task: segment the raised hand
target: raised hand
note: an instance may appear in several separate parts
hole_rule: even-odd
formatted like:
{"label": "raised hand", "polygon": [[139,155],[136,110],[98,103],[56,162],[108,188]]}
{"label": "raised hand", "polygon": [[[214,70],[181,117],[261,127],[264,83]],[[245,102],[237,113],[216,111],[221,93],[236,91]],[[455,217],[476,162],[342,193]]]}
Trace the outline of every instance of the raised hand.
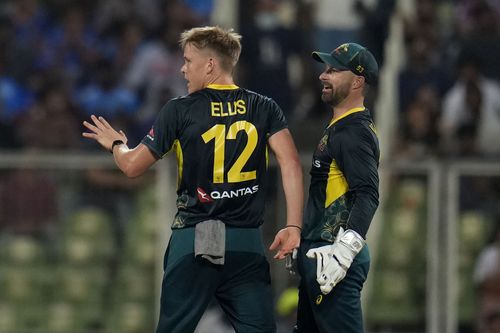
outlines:
{"label": "raised hand", "polygon": [[93,124],[84,120],[83,125],[92,132],[83,132],[82,135],[83,137],[96,140],[105,150],[111,151],[112,145],[114,141],[119,140],[123,141],[126,145],[128,140],[125,134],[122,130],[116,131],[102,116],[98,117],[91,115],[91,119]]}

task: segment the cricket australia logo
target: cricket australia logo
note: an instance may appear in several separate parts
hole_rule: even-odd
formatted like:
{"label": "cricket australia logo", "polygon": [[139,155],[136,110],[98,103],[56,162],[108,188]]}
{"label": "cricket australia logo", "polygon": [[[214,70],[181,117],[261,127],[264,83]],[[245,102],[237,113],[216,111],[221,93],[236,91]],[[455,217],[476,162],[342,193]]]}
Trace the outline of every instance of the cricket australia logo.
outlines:
{"label": "cricket australia logo", "polygon": [[324,135],[322,139],[320,141],[317,147],[318,150],[322,152],[323,152],[326,147],[328,140],[328,135]]}

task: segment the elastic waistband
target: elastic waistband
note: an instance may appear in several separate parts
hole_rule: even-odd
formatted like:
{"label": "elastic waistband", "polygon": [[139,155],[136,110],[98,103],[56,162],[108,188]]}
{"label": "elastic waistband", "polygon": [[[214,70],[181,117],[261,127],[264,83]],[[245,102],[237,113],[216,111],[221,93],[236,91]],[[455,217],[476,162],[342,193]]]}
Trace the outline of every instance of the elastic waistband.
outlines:
{"label": "elastic waistband", "polygon": [[[225,240],[226,251],[250,252],[255,253],[264,254],[264,247],[260,228],[242,228],[226,227],[226,242]],[[173,252],[177,255],[182,256],[190,253],[194,253],[194,243],[195,227],[190,227],[188,228],[176,229],[172,230],[172,233],[170,241],[170,252]]]}

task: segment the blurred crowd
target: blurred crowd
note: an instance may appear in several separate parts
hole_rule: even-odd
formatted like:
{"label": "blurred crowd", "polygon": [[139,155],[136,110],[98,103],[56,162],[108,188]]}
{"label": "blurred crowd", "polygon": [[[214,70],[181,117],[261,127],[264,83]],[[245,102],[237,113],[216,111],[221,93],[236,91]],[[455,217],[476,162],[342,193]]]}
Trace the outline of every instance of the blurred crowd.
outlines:
{"label": "blurred crowd", "polygon": [[[272,97],[284,110],[299,148],[312,149],[313,145],[304,145],[315,135],[306,124],[319,120],[315,132],[331,114],[321,101],[318,76],[322,68],[311,60],[311,50],[329,51],[343,42],[352,41],[366,45],[378,59],[381,69],[384,64],[384,43],[388,35],[390,18],[397,4],[396,0],[88,0],[2,0],[0,4],[0,151],[88,151],[100,149],[95,143],[83,140],[81,122],[92,114],[103,115],[115,128],[125,130],[131,146],[137,144],[148,131],[162,105],[171,98],[186,94],[185,80],[180,72],[183,60],[178,41],[181,32],[194,26],[218,24],[216,12],[223,16],[234,15],[235,30],[243,35],[243,50],[235,78],[238,85]],[[500,152],[500,0],[415,0],[415,14],[404,18],[404,65],[398,75],[398,131],[394,141],[394,156],[413,159],[440,158],[499,158]],[[57,189],[51,180],[36,170],[16,170],[0,180],[0,231],[13,230],[19,233],[30,233],[51,221],[57,219]],[[125,209],[142,181],[128,181],[111,171],[88,170],[85,178],[86,186],[106,194],[96,197],[91,191],[85,201],[99,201],[121,220],[130,213]],[[500,183],[496,178],[468,179],[461,181],[460,206],[462,210],[480,209],[484,214],[499,215]],[[500,269],[497,231],[493,250],[480,258],[475,278],[478,290],[495,289],[495,303],[488,297],[483,303],[489,306],[494,303],[494,310],[482,315],[497,326],[500,315],[498,296],[498,273]],[[376,121],[378,110],[373,108],[379,87],[375,85],[367,99]],[[220,10],[225,6],[235,8],[236,12]],[[498,264],[493,274],[487,274],[494,263]],[[112,190],[123,194],[118,201]]]}
{"label": "blurred crowd", "polygon": [[414,157],[476,157],[487,158],[498,157],[500,153],[500,89],[499,81],[500,77],[500,2],[495,0],[470,0],[450,1],[416,0],[416,15],[405,22],[405,46],[407,63],[399,75],[399,88],[400,132],[396,142],[398,156]]}
{"label": "blurred crowd", "polygon": [[[223,7],[230,4],[223,1],[201,0],[94,0],[87,1],[65,0],[11,0],[0,3],[0,128],[0,149],[77,150],[97,149],[80,138],[81,122],[92,114],[104,115],[114,126],[127,132],[132,145],[138,143],[150,126],[161,106],[169,99],[186,93],[185,82],[180,72],[183,59],[178,44],[179,33],[190,27],[217,23],[212,18],[216,6]],[[313,49],[331,50],[336,44],[346,41],[365,42],[381,58],[386,22],[394,1],[381,1],[375,5],[370,1],[357,0],[353,3],[342,1],[240,0],[236,6],[236,30],[243,35],[243,51],[236,76],[238,84],[274,98],[284,110],[290,123],[297,122],[308,116],[324,112],[319,100],[318,70],[309,57]],[[330,20],[334,12],[337,20]]]}

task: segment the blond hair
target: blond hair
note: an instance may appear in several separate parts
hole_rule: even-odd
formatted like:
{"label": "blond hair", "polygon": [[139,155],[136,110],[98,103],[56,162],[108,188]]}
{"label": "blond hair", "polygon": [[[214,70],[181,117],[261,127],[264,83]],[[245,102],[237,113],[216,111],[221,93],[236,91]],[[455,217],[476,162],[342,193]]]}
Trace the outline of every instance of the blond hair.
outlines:
{"label": "blond hair", "polygon": [[183,50],[189,42],[199,49],[211,49],[220,58],[222,70],[231,71],[238,61],[241,51],[241,35],[235,32],[231,29],[226,30],[217,26],[207,26],[203,27],[198,27],[187,30],[182,33],[179,43]]}

